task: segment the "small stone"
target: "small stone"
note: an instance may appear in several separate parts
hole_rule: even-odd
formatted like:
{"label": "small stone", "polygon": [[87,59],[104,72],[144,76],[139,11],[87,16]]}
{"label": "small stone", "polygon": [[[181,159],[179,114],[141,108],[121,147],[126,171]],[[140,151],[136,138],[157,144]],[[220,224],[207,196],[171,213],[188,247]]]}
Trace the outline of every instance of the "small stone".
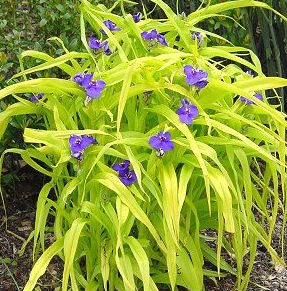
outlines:
{"label": "small stone", "polygon": [[273,274],[273,275],[268,276],[268,280],[270,281],[276,278],[276,275]]}

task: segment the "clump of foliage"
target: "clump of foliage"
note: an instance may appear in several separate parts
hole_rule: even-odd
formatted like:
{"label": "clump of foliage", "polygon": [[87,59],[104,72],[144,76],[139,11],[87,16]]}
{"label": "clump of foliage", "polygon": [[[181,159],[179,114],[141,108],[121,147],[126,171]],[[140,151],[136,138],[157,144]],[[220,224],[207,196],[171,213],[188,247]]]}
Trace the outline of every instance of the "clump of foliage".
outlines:
{"label": "clump of foliage", "polygon": [[[180,285],[189,290],[203,290],[204,275],[215,279],[229,273],[236,274],[238,290],[246,290],[254,261],[258,242],[265,246],[275,263],[284,265],[284,261],[272,247],[271,242],[278,212],[286,210],[286,115],[269,105],[265,90],[287,86],[287,79],[266,76],[262,73],[260,61],[252,51],[238,46],[207,46],[206,37],[223,38],[218,35],[199,29],[199,22],[234,8],[249,6],[271,9],[268,5],[255,1],[238,0],[205,7],[184,18],[176,14],[162,0],[153,0],[166,14],[166,19],[152,20],[145,16],[125,14],[121,17],[101,5],[93,6],[86,0],[81,1],[81,38],[87,52],[71,52],[64,48],[65,54],[55,58],[44,53],[29,51],[21,54],[21,65],[27,56],[44,60],[42,64],[22,71],[13,78],[24,77],[23,81],[0,90],[0,99],[12,94],[17,101],[0,114],[1,137],[11,117],[17,115],[37,115],[43,118],[46,129],[40,130],[27,127],[24,132],[25,143],[32,145],[26,149],[9,149],[5,153],[18,153],[26,163],[50,178],[39,194],[34,231],[29,238],[33,240],[36,261],[24,291],[32,290],[54,256],[59,255],[64,261],[62,290],[159,290],[160,286],[169,286],[173,291]],[[33,73],[58,67],[67,78],[31,78]],[[45,237],[48,215],[54,216],[54,243],[46,249]],[[236,270],[220,256],[222,251],[236,262]],[[88,40],[85,31],[86,21],[94,30],[94,36]],[[208,229],[217,232],[215,237],[208,236]],[[210,239],[216,244],[217,250],[210,248]],[[56,194],[57,200],[51,200],[51,191]],[[30,99],[24,98],[23,93],[31,93]],[[250,265],[243,264],[247,258]]]}
{"label": "clump of foliage", "polygon": [[[219,34],[232,42],[233,44],[248,47],[260,58],[262,65],[262,69],[265,74],[282,77],[287,75],[287,61],[286,57],[287,51],[287,23],[282,20],[280,16],[275,14],[271,11],[253,8],[249,9],[243,8],[225,12],[219,15],[212,17],[200,25],[200,26],[209,31]],[[204,3],[209,3],[216,4],[226,2],[228,0],[198,0],[190,1],[184,0],[178,1],[166,0],[165,2],[176,11],[180,12],[191,13],[198,7]],[[266,3],[287,17],[287,0],[276,1],[270,0],[263,0],[262,2]],[[282,107],[287,113],[287,89],[280,88],[279,95],[283,98]],[[220,44],[225,44],[224,40],[216,38],[215,43]],[[151,1],[147,1],[143,0],[144,5],[148,5]],[[159,13],[156,9],[155,13]],[[276,103],[275,99],[272,103]]]}

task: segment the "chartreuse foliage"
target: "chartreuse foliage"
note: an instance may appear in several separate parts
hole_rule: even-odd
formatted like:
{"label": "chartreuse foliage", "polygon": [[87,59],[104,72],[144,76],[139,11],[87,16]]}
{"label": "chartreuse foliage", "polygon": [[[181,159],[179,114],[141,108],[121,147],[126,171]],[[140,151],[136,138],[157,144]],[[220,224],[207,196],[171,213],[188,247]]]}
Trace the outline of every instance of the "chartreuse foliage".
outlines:
{"label": "chartreuse foliage", "polygon": [[[275,263],[284,264],[283,258],[272,249],[271,240],[278,212],[286,209],[285,191],[286,183],[286,126],[285,115],[268,104],[267,90],[287,86],[287,79],[267,77],[262,73],[259,59],[250,51],[241,47],[229,46],[206,47],[206,42],[191,38],[191,33],[197,31],[196,25],[201,21],[233,8],[252,6],[270,9],[267,5],[257,1],[237,0],[203,8],[184,18],[177,16],[162,0],[151,0],[163,9],[167,17],[161,20],[143,19],[136,23],[131,15],[117,16],[103,6],[93,6],[86,0],[82,0],[81,37],[87,51],[83,53],[67,52],[62,56],[54,58],[43,53],[28,51],[19,56],[24,69],[14,77],[25,79],[0,91],[0,99],[12,94],[18,101],[0,114],[1,136],[12,116],[34,114],[42,116],[46,126],[45,130],[26,128],[24,134],[25,141],[32,146],[25,150],[8,150],[20,154],[27,163],[50,178],[39,194],[34,233],[30,236],[34,243],[36,261],[24,291],[32,290],[54,256],[59,255],[64,261],[62,290],[127,290],[155,291],[164,286],[176,291],[179,285],[189,290],[199,291],[204,289],[203,276],[217,278],[229,272],[237,275],[238,290],[246,290],[254,261],[258,241],[265,246]],[[86,98],[86,92],[96,83],[83,84],[83,80],[73,81],[73,75],[94,72],[94,80],[103,80],[106,85],[97,99]],[[90,49],[85,30],[88,22],[102,41],[107,40],[112,54],[107,55],[100,51],[96,53]],[[206,71],[208,84],[189,85],[193,82],[192,75],[185,79],[184,68],[188,65],[201,69],[203,78]],[[66,79],[47,78],[33,79],[33,73],[53,68],[58,67],[67,75]],[[137,181],[128,186],[118,169],[122,165],[112,166],[127,159]],[[46,249],[45,236],[48,215],[54,216],[54,233],[56,241]],[[156,147],[159,132],[170,132],[166,152],[154,151],[151,146]],[[74,137],[90,135],[97,139],[79,156],[76,148],[81,142]],[[36,103],[22,98],[21,93],[41,93],[45,96]],[[184,124],[184,109],[191,105],[195,113],[190,125]],[[43,64],[24,70],[25,60],[29,57],[41,59]],[[141,33],[157,29],[158,34],[166,37],[167,47],[161,36],[156,35],[154,40],[147,40],[150,35]],[[102,22],[110,19],[119,28],[111,32]],[[223,252],[236,262],[236,270],[221,256]],[[216,231],[216,237],[210,237],[206,230]],[[256,77],[248,75],[245,70],[254,70]],[[208,32],[199,31],[206,36],[219,37]],[[147,44],[157,40],[161,43],[151,47]],[[256,98],[255,93],[263,94],[263,101]],[[210,240],[217,246],[217,250],[211,249]],[[75,144],[71,154],[70,144],[73,139]],[[244,102],[240,95],[255,103]],[[51,198],[51,192],[56,193],[57,200]],[[179,115],[182,98],[184,106]],[[249,266],[243,265],[247,257]],[[94,40],[94,46],[102,46]]]}

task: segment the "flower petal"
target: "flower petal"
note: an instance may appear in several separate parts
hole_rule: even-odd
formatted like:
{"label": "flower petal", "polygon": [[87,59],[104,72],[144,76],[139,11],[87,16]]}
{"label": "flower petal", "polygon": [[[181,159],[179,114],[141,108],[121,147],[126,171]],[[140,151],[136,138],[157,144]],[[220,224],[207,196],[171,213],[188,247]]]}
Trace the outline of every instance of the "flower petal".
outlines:
{"label": "flower petal", "polygon": [[185,67],[184,65],[184,73],[187,75],[185,76],[193,75],[195,71],[195,68],[194,67],[190,65],[186,65]]}
{"label": "flower petal", "polygon": [[91,37],[89,40],[89,47],[94,50],[98,50],[102,48],[103,47],[103,43],[101,43],[100,39],[99,41],[97,37]]}
{"label": "flower petal", "polygon": [[208,82],[207,80],[204,80],[197,82],[196,85],[198,88],[199,89],[203,89],[201,88],[207,87],[205,86],[209,83]]}
{"label": "flower petal", "polygon": [[150,136],[149,143],[154,149],[159,149],[161,146],[161,140],[157,137],[159,136],[152,136],[151,138]]}
{"label": "flower petal", "polygon": [[137,181],[137,177],[134,171],[130,171],[124,174],[125,175],[120,175],[119,177],[121,181],[125,186],[129,186]]}
{"label": "flower petal", "polygon": [[168,46],[168,42],[167,44],[165,37],[162,35],[158,34],[157,37],[158,42],[164,46]]}
{"label": "flower petal", "polygon": [[161,149],[165,151],[166,152],[170,151],[174,149],[174,143],[171,141],[164,141],[166,142],[162,142]]}

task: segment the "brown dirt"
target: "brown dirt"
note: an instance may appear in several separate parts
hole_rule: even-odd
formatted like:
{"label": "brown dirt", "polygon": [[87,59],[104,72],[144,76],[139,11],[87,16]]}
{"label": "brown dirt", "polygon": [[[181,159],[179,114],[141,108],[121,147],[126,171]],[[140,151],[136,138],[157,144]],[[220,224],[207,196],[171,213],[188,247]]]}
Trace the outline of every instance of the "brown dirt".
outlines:
{"label": "brown dirt", "polygon": [[[27,175],[16,188],[13,193],[6,193],[7,221],[7,232],[6,228],[4,210],[2,204],[0,208],[0,291],[14,291],[23,290],[25,284],[28,280],[33,263],[32,247],[31,243],[28,244],[22,256],[19,253],[25,239],[27,239],[34,227],[35,215],[35,209],[38,193],[42,183],[41,177],[30,169],[26,167],[22,170],[27,171]],[[57,290],[61,284],[60,279],[62,271],[62,265],[60,259],[53,259],[49,265],[47,273],[39,279],[39,283],[35,290],[48,291]],[[51,243],[54,239],[52,235],[48,233],[46,240],[47,245]]]}

